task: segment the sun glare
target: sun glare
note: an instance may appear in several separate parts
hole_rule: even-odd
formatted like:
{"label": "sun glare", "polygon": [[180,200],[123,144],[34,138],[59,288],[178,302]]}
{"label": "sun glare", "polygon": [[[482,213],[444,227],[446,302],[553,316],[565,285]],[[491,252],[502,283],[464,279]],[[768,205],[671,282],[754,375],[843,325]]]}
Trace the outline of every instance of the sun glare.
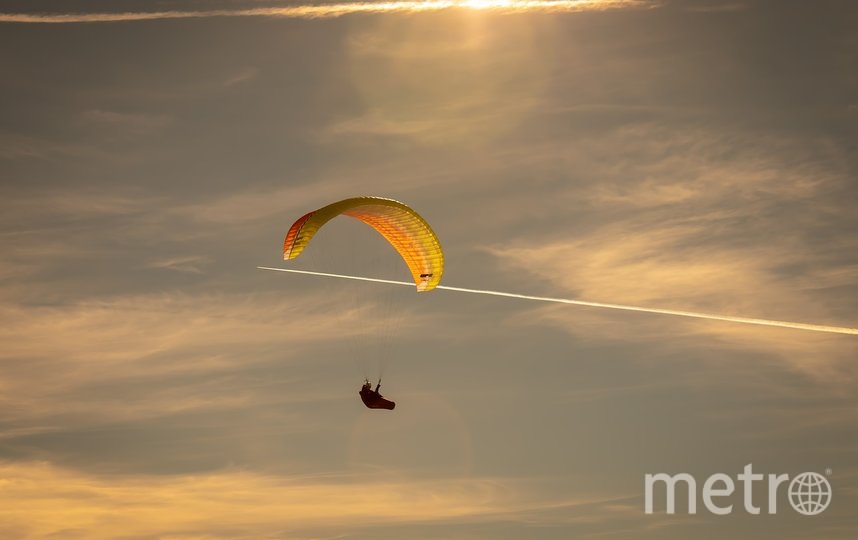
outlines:
{"label": "sun glare", "polygon": [[460,5],[473,9],[490,9],[507,8],[511,7],[515,4],[515,0],[466,0]]}

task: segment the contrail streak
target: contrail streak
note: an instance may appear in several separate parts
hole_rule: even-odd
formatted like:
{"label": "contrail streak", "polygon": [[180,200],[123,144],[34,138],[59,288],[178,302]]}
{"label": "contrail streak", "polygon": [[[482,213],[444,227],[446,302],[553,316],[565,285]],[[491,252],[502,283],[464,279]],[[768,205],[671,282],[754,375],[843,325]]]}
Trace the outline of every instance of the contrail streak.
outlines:
{"label": "contrail streak", "polygon": [[[436,289],[477,294],[574,305],[677,316],[776,327],[831,333],[858,335],[858,328],[842,327],[754,318],[702,313],[689,311],[653,308],[578,300],[528,295],[496,291],[465,288],[439,285]],[[400,281],[302,270],[267,267],[258,266],[258,269],[362,281],[407,286],[415,286],[413,282]]]}
{"label": "contrail streak", "polygon": [[526,12],[563,12],[598,11],[626,7],[636,7],[653,5],[652,0],[400,0],[372,2],[310,3],[299,5],[242,9],[148,11],[140,12],[57,13],[0,13],[0,22],[13,23],[49,23],[53,24],[114,22],[221,17],[260,17],[305,19],[330,18],[359,13],[404,13],[427,12],[455,9],[470,9],[505,13]]}

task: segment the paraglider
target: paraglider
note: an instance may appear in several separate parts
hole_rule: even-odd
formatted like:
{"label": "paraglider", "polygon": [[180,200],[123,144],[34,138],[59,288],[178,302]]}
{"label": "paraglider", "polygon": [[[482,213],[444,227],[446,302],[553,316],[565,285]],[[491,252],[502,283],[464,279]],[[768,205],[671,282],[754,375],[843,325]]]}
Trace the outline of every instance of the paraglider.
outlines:
{"label": "paraglider", "polygon": [[395,407],[395,402],[386,399],[380,394],[379,389],[381,382],[380,380],[377,384],[375,390],[372,390],[370,380],[366,380],[359,393],[359,394],[366,407],[370,409],[380,409],[393,410]]}
{"label": "paraglider", "polygon": [[[283,260],[293,260],[302,253],[319,230],[329,221],[340,215],[351,217],[368,225],[380,234],[396,251],[406,264],[418,292],[429,292],[440,283],[444,268],[444,256],[439,240],[426,220],[404,203],[390,199],[375,197],[355,197],[333,203],[306,214],[295,221],[286,234],[283,249]],[[379,394],[381,378],[373,391],[368,378],[358,394],[367,408],[393,410],[396,404]]]}

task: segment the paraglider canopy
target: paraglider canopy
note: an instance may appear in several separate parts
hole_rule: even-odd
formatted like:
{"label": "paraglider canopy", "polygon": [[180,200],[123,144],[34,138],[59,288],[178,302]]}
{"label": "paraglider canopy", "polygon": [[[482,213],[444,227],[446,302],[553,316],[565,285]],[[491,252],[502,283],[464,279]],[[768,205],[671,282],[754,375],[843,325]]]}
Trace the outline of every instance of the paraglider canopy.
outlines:
{"label": "paraglider canopy", "polygon": [[429,291],[439,284],[443,273],[444,261],[443,252],[437,237],[425,219],[404,203],[390,199],[375,197],[355,197],[334,203],[306,214],[294,222],[286,235],[283,254],[284,260],[290,260],[298,257],[319,229],[329,221],[340,215],[345,215],[356,219],[372,227],[392,245],[406,263],[411,273],[418,291]]}

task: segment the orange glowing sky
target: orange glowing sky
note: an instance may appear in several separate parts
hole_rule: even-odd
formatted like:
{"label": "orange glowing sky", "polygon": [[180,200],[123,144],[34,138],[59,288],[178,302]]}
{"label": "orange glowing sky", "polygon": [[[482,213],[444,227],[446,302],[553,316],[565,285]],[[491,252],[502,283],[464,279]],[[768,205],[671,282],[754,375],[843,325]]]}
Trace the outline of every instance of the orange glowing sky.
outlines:
{"label": "orange glowing sky", "polygon": [[[444,285],[854,328],[858,322],[858,228],[855,142],[858,138],[858,9],[844,1],[738,0],[315,3],[214,0],[192,2],[8,0],[0,12],[0,240],[0,539],[492,539],[841,539],[858,537],[858,374],[856,337],[461,294],[389,289],[389,314],[379,316],[381,285],[259,271],[256,266],[281,266],[283,234],[306,211],[349,196],[376,195],[406,201],[430,222],[445,248]],[[759,473],[832,470],[833,503],[822,516],[644,515],[641,486],[646,472],[735,473],[750,461]],[[384,394],[398,402],[395,412],[380,415],[363,409],[357,394],[379,335],[387,333]],[[319,248],[388,254],[389,246],[343,220],[319,237]],[[364,261],[302,257],[293,267],[403,280],[401,267],[381,275]]]}

